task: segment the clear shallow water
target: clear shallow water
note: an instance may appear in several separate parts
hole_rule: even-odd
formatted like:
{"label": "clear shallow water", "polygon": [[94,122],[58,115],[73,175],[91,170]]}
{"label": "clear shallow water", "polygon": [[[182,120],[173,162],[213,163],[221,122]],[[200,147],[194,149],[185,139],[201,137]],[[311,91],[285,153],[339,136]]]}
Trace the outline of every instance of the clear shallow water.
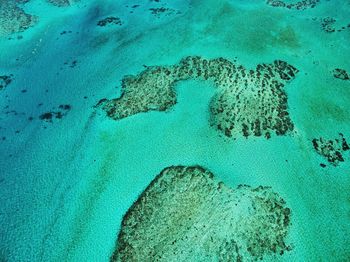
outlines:
{"label": "clear shallow water", "polygon": [[[277,259],[288,261],[346,261],[350,255],[349,185],[350,175],[349,152],[344,152],[344,162],[334,167],[313,150],[311,139],[321,137],[336,138],[341,131],[350,140],[350,82],[335,78],[332,73],[333,68],[342,68],[350,72],[349,29],[331,33],[322,30],[322,19],[329,16],[337,20],[336,27],[350,24],[349,1],[322,1],[313,8],[300,10],[272,7],[261,1],[185,1],[170,2],[128,1],[81,1],[69,7],[56,7],[45,2],[33,0],[24,6],[24,10],[39,17],[39,23],[22,33],[0,36],[0,75],[13,74],[13,81],[0,92],[0,137],[7,138],[0,142],[0,187],[1,259],[7,261],[107,261],[113,252],[122,217],[139,195],[163,168],[173,165],[201,165],[211,170],[219,180],[232,187],[242,184],[271,186],[273,190],[283,197],[293,212],[288,240],[294,248]],[[144,70],[143,65],[172,65],[189,55],[198,55],[209,58],[223,57],[232,61],[237,57],[238,62],[248,68],[277,59],[285,60],[300,70],[298,76],[285,87],[288,97],[289,112],[295,125],[293,135],[274,137],[269,140],[259,137],[227,139],[208,125],[208,105],[214,90],[213,83],[193,80],[181,82],[176,86],[179,102],[168,112],[149,112],[132,116],[119,121],[112,120],[94,106],[102,98],[116,98],[120,92],[120,82],[124,75],[135,75]],[[40,115],[47,112],[67,112],[60,109],[59,105],[71,105],[65,117],[47,122],[40,119]],[[108,16],[120,17],[123,24],[98,27],[96,22]],[[165,6],[182,13],[160,14],[160,18],[151,14],[149,8]],[[321,162],[327,164],[326,168],[319,167]]]}

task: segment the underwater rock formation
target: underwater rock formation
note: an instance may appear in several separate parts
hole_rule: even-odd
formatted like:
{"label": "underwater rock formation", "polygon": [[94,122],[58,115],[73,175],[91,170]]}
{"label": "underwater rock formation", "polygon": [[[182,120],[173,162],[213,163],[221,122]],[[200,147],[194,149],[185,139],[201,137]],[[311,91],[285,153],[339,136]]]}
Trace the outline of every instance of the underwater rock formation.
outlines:
{"label": "underwater rock formation", "polygon": [[267,0],[267,4],[268,4],[274,7],[281,7],[290,9],[303,10],[310,8],[314,8],[320,1],[321,0],[311,0],[293,1],[274,0]]}
{"label": "underwater rock formation", "polygon": [[13,79],[13,75],[12,74],[10,75],[4,75],[0,76],[0,90],[4,89],[7,86],[11,83]]}
{"label": "underwater rock formation", "polygon": [[170,109],[177,101],[174,86],[179,81],[190,79],[212,80],[217,88],[217,92],[213,97],[210,104],[210,124],[228,137],[237,137],[241,135],[247,137],[251,135],[270,138],[272,133],[279,135],[284,135],[293,130],[294,126],[287,110],[287,96],[283,88],[286,83],[294,78],[298,72],[296,68],[283,61],[277,60],[270,64],[258,64],[255,70],[249,70],[226,59],[220,58],[209,60],[196,56],[192,56],[182,59],[178,64],[171,66],[159,66],[149,67],[136,76],[125,76],[122,81],[122,95],[118,98],[102,102],[102,106],[108,116],[116,120],[140,113],[152,110],[163,111]]}
{"label": "underwater rock formation", "polygon": [[349,80],[350,78],[350,76],[346,70],[338,68],[334,69],[332,72],[334,77],[342,80]]}
{"label": "underwater rock formation", "polygon": [[344,162],[343,152],[350,150],[350,148],[343,134],[339,132],[339,139],[326,140],[323,138],[316,139],[316,138],[312,140],[313,146],[316,152],[320,155],[327,159],[327,161],[333,165],[333,166],[337,166],[340,162]]}
{"label": "underwater rock formation", "polygon": [[107,17],[99,21],[98,21],[97,25],[103,27],[107,25],[113,24],[118,25],[122,25],[122,22],[120,18],[119,17],[115,17],[109,16],[111,17]]}
{"label": "underwater rock formation", "polygon": [[260,186],[254,189],[246,185],[241,185],[233,190],[221,182],[216,181],[211,172],[199,166],[171,166],[163,170],[150,184],[124,216],[115,249],[110,261],[254,261],[269,256],[283,255],[285,251],[290,250],[285,241],[289,229],[291,212],[282,198],[268,187]]}
{"label": "underwater rock formation", "polygon": [[22,32],[26,30],[30,27],[36,24],[38,20],[38,17],[25,13],[23,9],[20,6],[20,4],[28,2],[29,1],[14,1],[6,0],[4,1],[0,1],[0,36],[6,36],[11,34],[16,33]]}

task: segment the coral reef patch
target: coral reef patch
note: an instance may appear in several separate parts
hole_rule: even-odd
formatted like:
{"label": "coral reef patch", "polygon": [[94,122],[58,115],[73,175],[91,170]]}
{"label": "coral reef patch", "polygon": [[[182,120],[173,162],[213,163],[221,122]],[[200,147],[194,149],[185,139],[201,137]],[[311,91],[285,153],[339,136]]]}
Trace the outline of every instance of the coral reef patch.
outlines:
{"label": "coral reef patch", "polygon": [[348,72],[344,69],[337,68],[332,71],[334,77],[342,80],[349,80],[350,78],[350,76]]}
{"label": "coral reef patch", "polygon": [[245,185],[241,185],[233,189],[216,180],[211,172],[199,166],[172,166],[165,169],[156,177],[125,214],[118,237],[115,250],[110,261],[253,261],[273,256],[282,255],[290,249],[285,240],[290,227],[291,211],[286,205],[285,201],[268,187],[259,186],[255,188]]}
{"label": "coral reef patch", "polygon": [[71,4],[70,0],[47,0],[48,3],[49,1],[49,3],[59,7],[66,7],[71,5]]}
{"label": "coral reef patch", "polygon": [[[343,154],[347,151],[350,150],[350,148],[343,134],[339,132],[339,138],[333,139],[328,140],[321,137],[321,138],[316,139],[316,138],[312,140],[313,146],[316,152],[320,155],[324,157],[328,162],[334,166],[336,166],[341,162],[345,162]],[[325,167],[323,163],[322,167]]]}
{"label": "coral reef patch", "polygon": [[273,0],[267,0],[266,3],[274,7],[280,7],[284,8],[300,10],[304,10],[309,8],[313,8],[321,1],[319,0],[309,0],[295,1],[291,1]]}
{"label": "coral reef patch", "polygon": [[158,18],[160,18],[162,16],[170,16],[176,14],[180,14],[181,12],[174,9],[164,7],[160,7],[158,8],[151,8],[149,9],[152,15]]}
{"label": "coral reef patch", "polygon": [[0,75],[0,90],[4,89],[5,88],[11,83],[13,79],[13,75],[12,74],[10,75]]}
{"label": "coral reef patch", "polygon": [[71,110],[71,106],[69,105],[60,105],[58,108],[58,110],[47,112],[44,113],[39,116],[39,119],[50,123],[53,123],[53,119],[61,119],[65,116],[66,116],[69,111]]}
{"label": "coral reef patch", "polygon": [[0,36],[6,36],[11,34],[16,33],[22,32],[26,30],[30,27],[35,25],[38,21],[38,17],[28,14],[22,9],[21,4],[27,3],[29,1],[12,1],[7,0],[3,1],[0,1]]}
{"label": "coral reef patch", "polygon": [[268,140],[274,132],[277,135],[284,135],[293,130],[294,126],[288,113],[287,96],[284,90],[285,84],[294,78],[298,72],[296,68],[284,61],[276,60],[270,64],[258,64],[255,70],[248,70],[242,66],[222,58],[208,60],[197,56],[190,56],[183,59],[178,63],[172,66],[157,66],[149,67],[136,76],[125,76],[122,80],[122,94],[119,98],[105,101],[101,104],[108,116],[116,120],[140,113],[152,110],[163,111],[169,110],[177,102],[176,93],[174,87],[176,82],[189,79],[212,80],[217,90],[210,103],[210,125],[217,129],[226,136],[235,138],[241,135],[247,137],[251,135],[258,136],[265,136]]}
{"label": "coral reef patch", "polygon": [[30,0],[15,0],[16,3],[24,4],[30,2]]}
{"label": "coral reef patch", "polygon": [[122,22],[120,18],[119,17],[115,17],[111,16],[109,17],[107,17],[99,21],[98,21],[97,25],[101,27],[105,27],[104,26],[113,24],[114,25],[120,25],[118,26],[122,25]]}

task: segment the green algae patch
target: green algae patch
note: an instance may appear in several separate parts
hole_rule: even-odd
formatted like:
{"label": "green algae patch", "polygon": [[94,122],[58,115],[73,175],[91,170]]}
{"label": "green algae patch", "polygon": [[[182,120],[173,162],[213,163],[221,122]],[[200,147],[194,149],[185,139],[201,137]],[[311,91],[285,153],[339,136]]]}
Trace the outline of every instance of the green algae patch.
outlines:
{"label": "green algae patch", "polygon": [[280,30],[277,35],[276,40],[275,42],[282,46],[284,46],[290,48],[296,48],[300,47],[300,43],[297,35],[295,31],[291,26],[287,26],[287,27]]}
{"label": "green algae patch", "polygon": [[[299,115],[302,117],[300,122],[296,120],[299,128],[303,127],[304,132],[308,133],[310,137],[314,137],[316,132],[322,131],[321,134],[327,130],[329,126],[340,125],[344,125],[345,128],[347,123],[349,123],[350,119],[350,111],[348,105],[350,101],[350,94],[348,91],[347,81],[329,78],[328,79],[324,78],[315,79],[310,82],[306,80],[303,84],[306,88],[305,90],[303,86],[300,94],[297,107],[299,111]],[[321,71],[317,74],[327,74],[327,71]],[[313,86],[312,90],[307,88],[309,86]],[[340,128],[339,131],[343,129],[344,128]]]}
{"label": "green algae patch", "polygon": [[277,60],[269,64],[262,63],[257,65],[255,70],[250,70],[241,65],[223,58],[207,59],[197,56],[184,57],[178,64],[170,66],[156,66],[150,67],[135,76],[125,76],[122,81],[122,94],[118,99],[104,100],[98,104],[106,111],[108,116],[116,120],[122,119],[143,112],[154,111],[169,111],[177,102],[177,95],[174,87],[177,82],[191,79],[208,80],[213,81],[217,91],[210,102],[210,125],[226,136],[236,138],[240,136],[265,136],[268,140],[274,132],[277,135],[285,135],[293,131],[294,127],[288,112],[287,95],[284,89],[285,84],[295,78],[299,70],[284,61]]}
{"label": "green algae patch", "polygon": [[309,100],[307,106],[310,111],[315,118],[320,119],[325,119],[323,120],[332,119],[333,121],[344,122],[349,121],[350,119],[350,115],[349,117],[348,111],[345,107],[338,103],[338,105],[334,100],[333,102],[334,98],[324,97],[321,95],[314,99],[313,101]]}
{"label": "green algae patch", "polygon": [[[267,9],[252,10],[248,11],[239,9],[236,9],[228,3],[224,3],[219,9],[209,10],[210,16],[201,17],[200,19],[210,19],[210,21],[206,23],[203,33],[205,35],[215,35],[227,48],[232,49],[245,50],[249,53],[260,54],[270,51],[271,47],[276,47],[295,48],[295,45],[291,45],[287,42],[282,41],[288,29],[281,25],[282,16],[271,12]],[[289,40],[296,39],[297,35],[288,35]]]}
{"label": "green algae patch", "polygon": [[199,166],[171,166],[163,170],[150,184],[124,216],[116,247],[110,261],[247,261],[261,259],[268,256],[278,256],[290,249],[285,240],[289,229],[291,212],[282,198],[268,187],[260,186],[254,189],[246,185],[241,185],[233,190],[221,182],[216,181],[213,174],[209,171]]}

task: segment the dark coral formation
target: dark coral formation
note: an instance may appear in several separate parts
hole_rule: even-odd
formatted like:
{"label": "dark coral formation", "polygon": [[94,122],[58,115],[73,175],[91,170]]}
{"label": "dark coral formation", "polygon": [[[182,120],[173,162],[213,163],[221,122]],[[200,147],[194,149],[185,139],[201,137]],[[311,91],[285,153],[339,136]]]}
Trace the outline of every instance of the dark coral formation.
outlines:
{"label": "dark coral formation", "polygon": [[70,34],[73,32],[70,30],[67,31],[65,30],[61,32],[60,35]]}
{"label": "dark coral formation", "polygon": [[13,75],[12,74],[10,75],[3,75],[1,76],[0,74],[0,90],[4,89],[7,86],[11,83],[13,79]]}
{"label": "dark coral formation", "polygon": [[164,16],[169,16],[175,14],[180,14],[181,12],[174,9],[162,7],[158,8],[150,8],[151,14],[158,18],[159,18],[163,15]]}
{"label": "dark coral formation", "polygon": [[349,24],[346,26],[338,27],[338,29],[335,25],[336,21],[336,19],[331,17],[326,17],[321,20],[321,25],[323,30],[328,33],[340,32],[346,30],[344,29],[350,28],[350,24]]}
{"label": "dark coral formation", "polygon": [[71,106],[69,105],[60,105],[58,108],[58,110],[47,112],[44,113],[39,116],[39,119],[47,122],[52,123],[53,121],[53,119],[61,119],[65,116],[66,116],[69,111],[71,110]]}
{"label": "dark coral formation", "polygon": [[350,148],[343,134],[341,132],[338,139],[335,139],[327,140],[323,138],[315,139],[312,140],[313,146],[316,152],[320,155],[326,158],[328,162],[332,164],[333,166],[337,166],[340,162],[344,162],[344,155],[343,157],[344,152],[350,150]]}
{"label": "dark coral formation", "polygon": [[174,85],[179,81],[190,79],[212,80],[217,88],[217,91],[210,103],[210,125],[218,129],[228,137],[236,137],[240,135],[247,137],[251,135],[270,138],[272,133],[279,135],[284,135],[293,130],[294,126],[287,110],[287,96],[283,88],[286,83],[294,78],[298,71],[296,68],[283,61],[277,60],[270,64],[259,64],[255,70],[249,70],[240,65],[231,62],[223,58],[209,60],[195,56],[182,59],[179,64],[171,66],[159,66],[149,67],[138,75],[124,77],[122,81],[122,96],[116,99],[104,101],[103,106],[109,116],[115,120],[124,118],[142,112],[153,110],[164,111],[169,109],[177,103]]}
{"label": "dark coral formation", "polygon": [[35,25],[38,19],[36,16],[31,15],[24,12],[20,5],[29,1],[12,1],[6,0],[4,1],[0,1],[0,36],[2,35],[6,36],[15,33],[22,32],[34,25]]}
{"label": "dark coral formation", "polygon": [[64,62],[64,65],[69,66],[71,68],[73,68],[77,66],[78,61],[77,60],[73,60],[70,62],[68,61]]}
{"label": "dark coral formation", "polygon": [[293,1],[274,0],[267,0],[267,4],[268,4],[274,7],[281,7],[290,9],[303,10],[310,8],[314,8],[320,1],[321,0],[310,0],[294,1],[294,4]]}
{"label": "dark coral formation", "polygon": [[118,26],[122,25],[122,22],[120,18],[119,17],[115,17],[112,16],[108,17],[107,17],[99,21],[98,21],[97,25],[103,27],[107,25],[113,24],[116,25],[120,25]]}
{"label": "dark coral formation", "polygon": [[334,77],[342,80],[349,80],[350,78],[350,76],[348,72],[344,69],[337,68],[332,71]]}
{"label": "dark coral formation", "polygon": [[164,169],[150,184],[124,216],[118,238],[116,248],[110,261],[253,261],[282,254],[291,248],[284,242],[289,230],[291,212],[282,198],[268,187],[260,186],[254,189],[246,185],[241,185],[234,189],[230,188],[221,182],[216,181],[211,172],[199,166],[173,166]]}

